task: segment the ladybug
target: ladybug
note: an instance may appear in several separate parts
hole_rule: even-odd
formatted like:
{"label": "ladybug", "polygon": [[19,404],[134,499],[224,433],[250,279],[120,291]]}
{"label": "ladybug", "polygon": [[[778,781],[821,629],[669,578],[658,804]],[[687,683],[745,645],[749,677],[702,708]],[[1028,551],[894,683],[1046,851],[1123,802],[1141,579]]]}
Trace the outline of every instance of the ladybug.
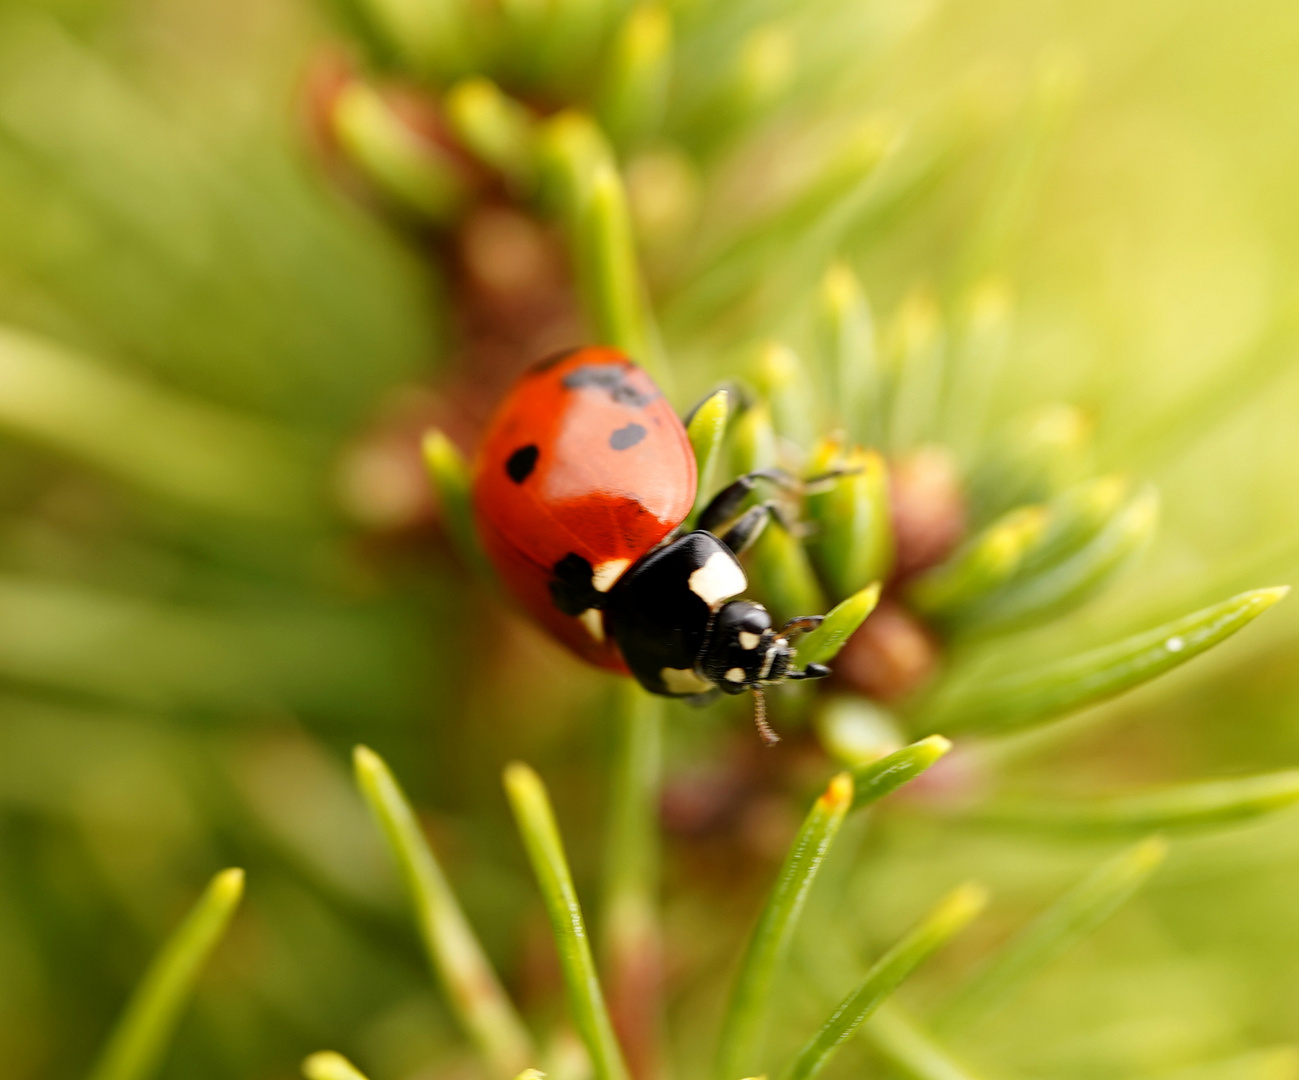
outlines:
{"label": "ladybug", "polygon": [[824,677],[830,670],[820,663],[797,669],[790,637],[820,624],[819,615],[793,619],[777,630],[764,606],[738,597],[748,586],[738,556],[757,536],[775,509],[770,502],[751,508],[721,532],[760,478],[789,483],[782,473],[760,472],[740,477],[703,508],[695,531],[679,532],[696,499],[697,467],[685,427],[646,372],[613,348],[585,347],[547,359],[525,373],[491,420],[473,470],[472,498],[477,527],[486,552],[507,587],[534,618],[574,652],[602,668],[634,676],[646,690],[661,695],[692,698],[757,691],[758,726],[767,742],[777,741],[763,717],[761,687],[767,683]]}

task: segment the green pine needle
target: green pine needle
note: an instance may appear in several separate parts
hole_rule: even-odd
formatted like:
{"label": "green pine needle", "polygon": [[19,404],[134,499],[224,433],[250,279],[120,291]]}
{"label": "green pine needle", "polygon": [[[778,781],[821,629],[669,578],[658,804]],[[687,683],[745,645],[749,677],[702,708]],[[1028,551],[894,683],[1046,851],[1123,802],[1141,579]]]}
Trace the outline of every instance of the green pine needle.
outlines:
{"label": "green pine needle", "polygon": [[1168,846],[1161,838],[1147,838],[1102,865],[1043,912],[996,954],[944,1011],[938,1023],[946,1029],[968,1026],[1008,999],[1029,980],[1097,928],[1136,893],[1164,860]]}
{"label": "green pine needle", "polygon": [[359,1071],[349,1060],[339,1053],[331,1051],[321,1051],[312,1054],[304,1060],[301,1067],[303,1075],[307,1080],[367,1080],[364,1074]]}
{"label": "green pine needle", "polygon": [[751,368],[750,376],[764,401],[770,406],[774,429],[779,435],[800,447],[809,447],[815,442],[818,427],[817,406],[814,401],[816,382],[797,352],[781,342],[769,341],[760,348]]}
{"label": "green pine needle", "polygon": [[788,949],[815,876],[826,856],[852,803],[853,787],[849,773],[837,774],[810,810],[790,848],[749,941],[724,1022],[715,1076],[720,1080],[750,1075],[758,1066],[774,983]]}
{"label": "green pine needle", "polygon": [[688,521],[692,522],[699,512],[713,495],[713,490],[730,412],[730,393],[725,389],[718,389],[696,407],[687,424],[687,432],[694,454],[697,471],[697,491],[695,504]]}
{"label": "green pine needle", "polygon": [[842,1044],[853,1035],[918,965],[967,925],[986,905],[986,891],[978,885],[968,883],[957,888],[935,907],[925,919],[872,967],[862,982],[839,1005],[823,1026],[802,1048],[791,1063],[779,1075],[779,1080],[812,1080],[827,1064]]}
{"label": "green pine needle", "polygon": [[494,572],[485,558],[474,521],[471,499],[471,479],[469,465],[457,447],[439,429],[431,429],[425,434],[421,444],[424,461],[431,482],[438,497],[443,523],[460,556],[483,575],[484,580],[494,580]]}
{"label": "green pine needle", "polygon": [[664,698],[649,694],[629,678],[618,685],[615,712],[619,736],[612,779],[607,857],[605,910],[608,924],[617,923],[617,912],[625,907],[640,908],[651,904],[657,875],[658,853],[657,811],[662,765],[662,732],[665,708]]}
{"label": "green pine needle", "polygon": [[878,444],[881,433],[879,413],[883,390],[877,354],[876,330],[872,312],[858,280],[847,263],[836,262],[827,272],[822,282],[819,326],[825,384],[831,392],[835,405],[835,415],[841,419],[851,440],[865,445]]}
{"label": "green pine needle", "polygon": [[1251,591],[1101,648],[1004,678],[945,686],[920,712],[916,723],[923,728],[939,728],[950,732],[1008,733],[1034,726],[1108,699],[1162,675],[1226,640],[1286,595],[1289,587],[1277,587]]}
{"label": "green pine needle", "polygon": [[587,1049],[596,1080],[629,1080],[629,1075],[606,1006],[596,970],[586,928],[549,798],[542,782],[533,770],[521,763],[511,763],[504,772],[506,792],[542,894],[556,943],[573,1021]]}
{"label": "green pine needle", "polygon": [[740,475],[756,470],[777,467],[778,459],[776,432],[772,420],[772,410],[766,401],[757,401],[742,412],[735,421],[729,435],[729,463],[732,474]]}
{"label": "green pine needle", "polygon": [[473,36],[470,32],[470,5],[454,1],[434,5],[401,0],[357,0],[357,4],[374,23],[391,48],[422,76],[437,79],[456,75],[473,66],[477,58],[471,46]]}
{"label": "green pine needle", "polygon": [[[754,592],[766,605],[778,621],[825,610],[825,598],[805,546],[779,519],[772,518],[760,533],[749,555],[749,567]],[[800,663],[814,662],[804,657],[804,638],[797,643]],[[837,624],[843,626],[848,620],[844,617]],[[846,634],[839,643],[846,641]]]}
{"label": "green pine needle", "polygon": [[132,996],[89,1075],[89,1080],[145,1080],[155,1073],[201,971],[225,931],[244,893],[244,871],[233,867],[215,875],[196,904],[156,956]]}
{"label": "green pine needle", "polygon": [[821,624],[798,641],[798,661],[805,666],[810,663],[830,663],[878,604],[881,592],[881,584],[876,582],[858,591],[838,604],[827,614]]}
{"label": "green pine needle", "polygon": [[663,360],[648,305],[637,254],[625,190],[605,135],[589,117],[571,110],[554,117],[544,126],[540,146],[551,201],[555,203],[571,234],[576,275],[596,342],[618,348],[645,368],[667,389],[670,374]]}
{"label": "green pine needle", "polygon": [[353,754],[357,782],[388,843],[404,881],[423,944],[455,1015],[498,1077],[513,1077],[533,1059],[532,1043],[453,894],[405,796],[385,762],[369,748],[358,745]]}
{"label": "green pine needle", "polygon": [[926,1030],[892,1002],[885,1002],[862,1028],[864,1035],[878,1053],[899,1073],[910,1080],[978,1080],[975,1076]]}
{"label": "green pine needle", "polygon": [[807,516],[816,529],[809,543],[810,554],[833,600],[841,600],[886,577],[893,563],[894,544],[889,497],[888,469],[882,456],[877,451],[852,448],[844,452],[836,440],[825,440],[813,455],[809,468],[813,476],[839,471],[832,479],[818,484],[806,495]]}
{"label": "green pine needle", "polygon": [[376,187],[405,210],[411,211],[437,226],[451,226],[470,196],[466,179],[456,161],[435,143],[418,135],[377,90],[357,80],[343,89],[335,100],[331,119],[335,136],[353,161]]}
{"label": "green pine needle", "polygon": [[658,913],[660,844],[658,817],[662,772],[662,743],[666,699],[646,692],[632,679],[624,679],[618,688],[613,717],[617,727],[617,744],[613,763],[605,859],[605,886],[602,901],[602,957],[614,1009],[650,1042],[659,1037],[662,1017],[657,989],[662,944]]}
{"label": "green pine needle", "polygon": [[265,521],[300,521],[311,509],[315,479],[303,447],[289,431],[205,401],[193,400],[36,335],[0,326],[0,428],[81,462],[114,479],[169,502],[207,512]]}
{"label": "green pine needle", "polygon": [[942,736],[931,735],[868,764],[860,766],[851,771],[854,787],[853,809],[857,809],[879,800],[924,772],[949,752],[953,744]]}
{"label": "green pine needle", "polygon": [[1117,576],[1148,543],[1156,528],[1158,517],[1158,497],[1152,487],[1140,491],[1122,507],[1095,537],[1070,556],[1037,572],[1015,577],[1005,588],[994,593],[969,613],[962,615],[954,626],[962,632],[1002,632],[1039,623],[1049,618],[1061,616],[1097,594]]}
{"label": "green pine needle", "polygon": [[632,226],[622,181],[616,169],[607,164],[598,166],[590,179],[589,200],[583,208],[579,226],[578,263],[596,341],[616,347],[649,371],[662,386],[670,383],[669,372],[663,362],[650,315],[634,245]]}
{"label": "green pine needle", "polygon": [[609,56],[608,64],[599,96],[598,112],[605,127],[620,147],[642,143],[655,132],[661,122],[666,104],[673,57],[673,27],[671,14],[667,7],[652,3],[643,3],[631,8],[625,19]]}
{"label": "green pine needle", "polygon": [[1041,507],[1021,507],[1009,512],[966,543],[952,558],[917,578],[907,589],[907,598],[912,607],[940,625],[956,624],[969,618],[1014,577],[1045,528],[1045,513]]}
{"label": "green pine needle", "polygon": [[1021,798],[1004,798],[972,812],[974,820],[1025,829],[1095,835],[1120,835],[1158,831],[1210,829],[1240,823],[1290,807],[1299,800],[1299,770],[1287,770],[1238,779],[1190,783],[1138,794],[1099,798],[1057,800]]}
{"label": "green pine needle", "polygon": [[506,176],[520,193],[529,193],[536,182],[537,154],[535,124],[527,108],[519,102],[509,97],[490,79],[479,76],[462,80],[449,90],[444,101],[447,118],[464,144],[481,160]]}

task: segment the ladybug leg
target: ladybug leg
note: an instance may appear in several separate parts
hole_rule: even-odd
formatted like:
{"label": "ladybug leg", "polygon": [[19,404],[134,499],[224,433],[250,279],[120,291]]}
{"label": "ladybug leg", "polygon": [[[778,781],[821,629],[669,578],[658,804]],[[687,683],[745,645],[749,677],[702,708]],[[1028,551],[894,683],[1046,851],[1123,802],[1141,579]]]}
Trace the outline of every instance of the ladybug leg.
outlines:
{"label": "ladybug leg", "polygon": [[783,488],[796,488],[799,482],[791,475],[779,469],[763,469],[744,474],[714,496],[700,513],[695,527],[716,534],[720,526],[735,515],[743,501],[753,490],[758,480],[766,480]]}
{"label": "ladybug leg", "polygon": [[596,588],[594,580],[594,570],[586,559],[574,553],[569,553],[552,567],[553,578],[549,583],[549,589],[555,606],[566,615],[577,617],[588,609],[602,607],[606,598],[605,594]]}
{"label": "ladybug leg", "polygon": [[779,636],[786,637],[798,633],[804,633],[816,628],[824,621],[824,616],[803,616],[790,619],[780,629]]}
{"label": "ladybug leg", "polygon": [[779,519],[779,512],[774,503],[766,502],[753,507],[738,519],[719,539],[737,556],[744,553],[758,538],[770,519],[774,517]]}
{"label": "ladybug leg", "polygon": [[801,482],[804,490],[814,493],[819,490],[825,490],[830,482],[845,476],[857,475],[863,471],[861,467],[852,468],[838,468],[806,478]]}
{"label": "ladybug leg", "polygon": [[825,678],[831,674],[830,668],[823,664],[813,663],[807,665],[804,670],[792,669],[785,674],[784,678],[791,681]]}

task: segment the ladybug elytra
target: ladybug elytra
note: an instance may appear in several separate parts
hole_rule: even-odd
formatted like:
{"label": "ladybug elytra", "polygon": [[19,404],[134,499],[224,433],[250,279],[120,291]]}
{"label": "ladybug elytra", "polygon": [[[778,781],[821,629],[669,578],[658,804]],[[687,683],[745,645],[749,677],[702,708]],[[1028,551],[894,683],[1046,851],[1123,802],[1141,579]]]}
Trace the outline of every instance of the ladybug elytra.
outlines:
{"label": "ladybug elytra", "polygon": [[[696,463],[685,427],[649,376],[631,360],[610,348],[586,347],[544,361],[527,372],[498,409],[489,426],[473,472],[473,505],[480,536],[488,555],[507,587],[536,620],[583,658],[599,666],[635,677],[651,693],[679,697],[759,691],[764,684],[827,676],[823,664],[796,668],[790,636],[818,625],[820,616],[800,617],[776,629],[764,606],[738,597],[748,586],[738,556],[757,536],[773,509],[769,502],[752,508],[721,533],[759,477],[780,479],[771,473],[748,474],[724,489],[702,511],[695,531],[678,533],[696,497]],[[759,708],[758,722],[765,738],[773,739]]]}

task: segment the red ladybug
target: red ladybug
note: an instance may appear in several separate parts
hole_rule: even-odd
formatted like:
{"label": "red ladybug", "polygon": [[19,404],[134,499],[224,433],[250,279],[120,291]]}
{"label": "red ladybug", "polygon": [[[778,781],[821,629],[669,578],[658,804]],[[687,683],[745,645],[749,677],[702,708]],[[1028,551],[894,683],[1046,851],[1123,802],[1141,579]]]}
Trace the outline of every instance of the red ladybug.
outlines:
{"label": "red ladybug", "polygon": [[715,531],[734,514],[759,477],[776,478],[771,472],[745,475],[722,491],[699,515],[699,528],[682,536],[677,531],[695,502],[697,468],[685,428],[650,377],[629,359],[610,348],[588,347],[555,356],[528,370],[499,408],[489,426],[474,469],[473,504],[482,542],[499,575],[531,615],[579,655],[602,668],[633,675],[649,692],[691,698],[721,691],[733,694],[783,680],[818,678],[830,673],[822,664],[795,669],[789,636],[819,624],[820,616],[795,618],[777,631],[762,605],[734,598],[748,587],[737,556],[757,536],[772,510],[770,503],[751,508],[719,536]]}

